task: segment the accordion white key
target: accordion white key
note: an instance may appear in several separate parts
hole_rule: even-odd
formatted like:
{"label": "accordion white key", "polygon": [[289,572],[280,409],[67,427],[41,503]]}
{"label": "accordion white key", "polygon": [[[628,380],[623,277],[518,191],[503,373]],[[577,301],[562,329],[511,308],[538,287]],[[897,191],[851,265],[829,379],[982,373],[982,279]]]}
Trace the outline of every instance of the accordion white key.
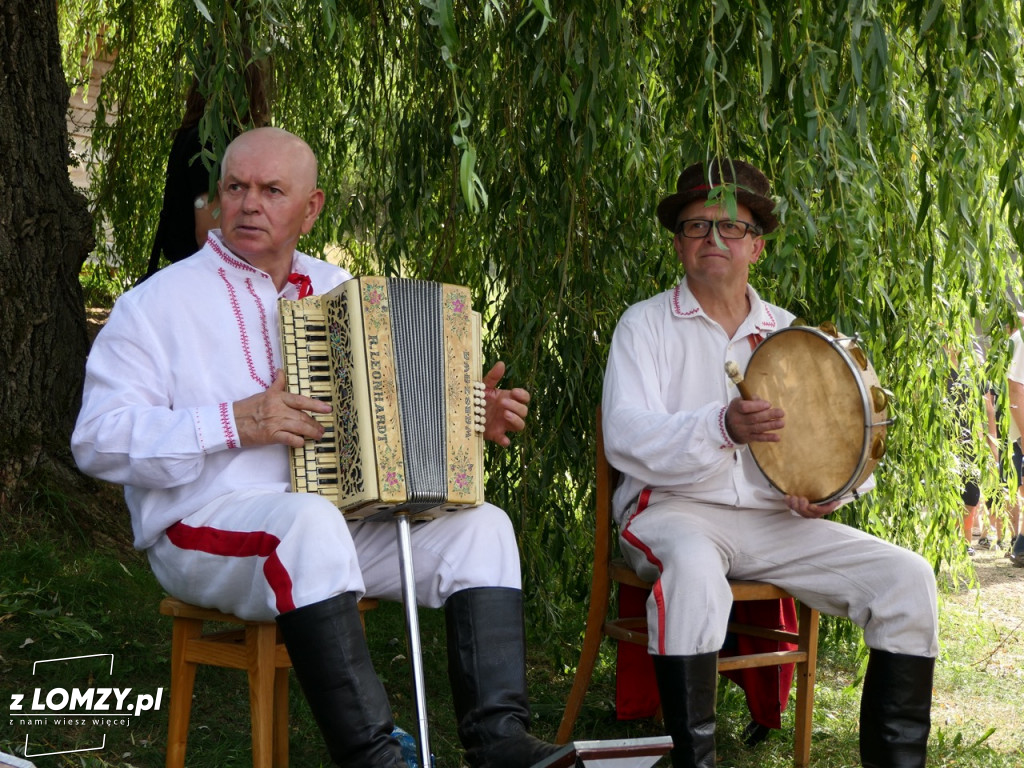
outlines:
{"label": "accordion white key", "polygon": [[473,311],[468,287],[402,278],[363,277],[350,280],[324,295],[279,302],[283,361],[289,391],[330,402],[333,413],[313,416],[325,427],[324,437],[291,451],[292,491],[317,493],[330,499],[350,519],[370,519],[404,512],[415,518],[428,518],[444,512],[479,505],[483,500],[483,394],[479,313]]}

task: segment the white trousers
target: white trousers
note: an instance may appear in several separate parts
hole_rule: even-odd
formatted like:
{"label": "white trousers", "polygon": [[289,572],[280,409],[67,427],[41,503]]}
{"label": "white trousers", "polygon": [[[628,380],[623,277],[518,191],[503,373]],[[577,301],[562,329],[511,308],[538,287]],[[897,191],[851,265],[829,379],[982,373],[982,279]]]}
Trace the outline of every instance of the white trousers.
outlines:
{"label": "white trousers", "polygon": [[864,630],[865,643],[872,649],[935,658],[938,653],[938,626],[936,588],[932,568],[922,556],[845,525],[824,519],[808,520],[786,510],[751,510],[701,504],[663,493],[652,493],[645,507],[632,516],[620,533],[622,554],[643,579],[656,583],[646,606],[650,631],[649,652],[662,655],[692,655],[718,651],[724,643],[732,600],[727,579],[768,581],[785,589],[802,602],[823,613],[849,618]]}
{"label": "white trousers", "polygon": [[[347,522],[333,504],[318,495],[243,491],[218,499],[168,529],[147,552],[156,579],[171,594],[188,602],[225,611],[250,620],[270,620],[278,614],[346,592],[397,601],[403,599],[395,522]],[[419,605],[439,608],[452,593],[474,587],[521,587],[519,555],[512,524],[503,510],[486,503],[480,507],[451,513],[411,526],[412,561],[416,579],[416,595]]]}

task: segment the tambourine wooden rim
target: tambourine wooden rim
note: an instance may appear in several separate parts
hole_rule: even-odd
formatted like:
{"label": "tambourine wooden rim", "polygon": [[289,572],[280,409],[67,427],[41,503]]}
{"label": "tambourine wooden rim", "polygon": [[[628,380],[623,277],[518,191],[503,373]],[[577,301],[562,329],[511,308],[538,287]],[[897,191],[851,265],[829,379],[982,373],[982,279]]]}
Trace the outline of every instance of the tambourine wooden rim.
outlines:
{"label": "tambourine wooden rim", "polygon": [[853,338],[807,326],[789,326],[768,336],[753,352],[743,378],[746,390],[786,411],[786,424],[779,442],[752,442],[747,445],[756,464],[772,487],[784,494],[806,497],[814,503],[827,503],[847,495],[866,481],[884,453],[888,401],[870,364]]}

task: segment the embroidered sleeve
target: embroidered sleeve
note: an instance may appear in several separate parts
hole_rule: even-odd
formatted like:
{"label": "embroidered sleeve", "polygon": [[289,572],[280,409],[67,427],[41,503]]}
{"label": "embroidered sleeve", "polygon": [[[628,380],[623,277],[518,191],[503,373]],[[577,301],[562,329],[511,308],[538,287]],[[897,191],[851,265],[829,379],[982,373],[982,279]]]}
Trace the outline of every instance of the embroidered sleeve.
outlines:
{"label": "embroidered sleeve", "polygon": [[729,406],[725,406],[720,408],[716,416],[716,424],[717,432],[722,442],[717,446],[721,450],[733,450],[737,447],[729,435],[726,423],[726,414]]}
{"label": "embroidered sleeve", "polygon": [[240,441],[233,415],[233,410],[230,403],[225,402],[215,406],[200,407],[192,409],[192,413],[200,448],[204,454],[227,449],[232,449],[240,447]]}

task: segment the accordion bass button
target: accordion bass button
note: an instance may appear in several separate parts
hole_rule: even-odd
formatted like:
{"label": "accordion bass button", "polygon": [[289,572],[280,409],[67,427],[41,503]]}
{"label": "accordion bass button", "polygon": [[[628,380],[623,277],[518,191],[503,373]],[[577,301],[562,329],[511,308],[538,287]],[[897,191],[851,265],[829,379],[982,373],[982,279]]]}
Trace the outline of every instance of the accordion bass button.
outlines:
{"label": "accordion bass button", "polygon": [[486,415],[486,388],[482,381],[473,381],[473,418],[475,430],[481,433],[485,431]]}

